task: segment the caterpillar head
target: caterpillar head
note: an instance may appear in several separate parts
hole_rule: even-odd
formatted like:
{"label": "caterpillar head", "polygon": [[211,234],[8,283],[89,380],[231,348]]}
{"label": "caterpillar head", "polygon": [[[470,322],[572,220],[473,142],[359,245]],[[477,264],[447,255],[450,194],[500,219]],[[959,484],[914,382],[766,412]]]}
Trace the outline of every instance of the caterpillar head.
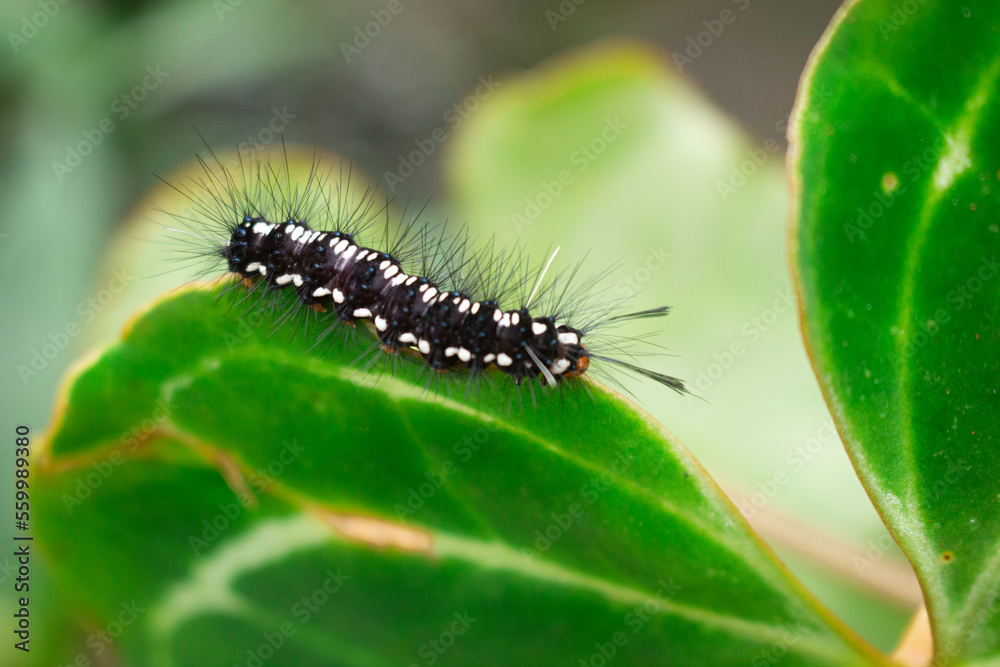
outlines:
{"label": "caterpillar head", "polygon": [[549,368],[553,375],[565,379],[579,376],[586,372],[589,367],[590,357],[586,347],[581,343],[582,335],[581,331],[565,325],[557,326],[558,345],[558,355],[550,365]]}

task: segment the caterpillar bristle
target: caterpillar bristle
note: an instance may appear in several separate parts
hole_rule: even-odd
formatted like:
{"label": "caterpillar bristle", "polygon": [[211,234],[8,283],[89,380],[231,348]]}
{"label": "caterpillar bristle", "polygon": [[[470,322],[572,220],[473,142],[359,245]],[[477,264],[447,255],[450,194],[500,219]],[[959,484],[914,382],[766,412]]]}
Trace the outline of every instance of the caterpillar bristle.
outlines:
{"label": "caterpillar bristle", "polygon": [[599,355],[591,354],[592,358],[607,362],[621,367],[633,373],[643,376],[672,389],[681,395],[689,393],[685,387],[683,380],[654,371],[625,361],[621,359]]}
{"label": "caterpillar bristle", "polygon": [[185,198],[191,209],[170,214],[177,224],[168,226],[180,260],[199,264],[199,275],[207,275],[223,262],[232,282],[220,290],[244,316],[265,311],[271,312],[271,333],[294,324],[292,335],[306,335],[313,325],[321,328],[311,348],[332,346],[336,330],[349,330],[343,342],[360,333],[351,325],[364,321],[375,335],[371,346],[353,364],[376,378],[415,355],[425,360],[425,391],[439,391],[459,369],[466,369],[466,397],[482,382],[494,383],[487,369],[496,369],[512,378],[511,387],[522,405],[526,389],[534,406],[540,392],[558,390],[590,370],[592,361],[604,362],[604,368],[650,379],[682,394],[687,392],[682,381],[626,360],[639,356],[630,349],[646,336],[618,336],[612,330],[620,324],[666,316],[669,307],[623,312],[628,298],[612,297],[602,285],[620,263],[582,279],[583,260],[565,267],[555,266],[557,247],[538,263],[523,246],[499,247],[494,236],[477,247],[468,227],[426,222],[427,202],[412,212],[409,205],[394,215],[391,198],[381,199],[375,186],[356,183],[351,165],[326,170],[316,153],[302,181],[294,180],[285,144],[278,161],[238,152],[233,166],[227,166],[211,148],[197,158],[201,172],[182,184],[167,184]]}

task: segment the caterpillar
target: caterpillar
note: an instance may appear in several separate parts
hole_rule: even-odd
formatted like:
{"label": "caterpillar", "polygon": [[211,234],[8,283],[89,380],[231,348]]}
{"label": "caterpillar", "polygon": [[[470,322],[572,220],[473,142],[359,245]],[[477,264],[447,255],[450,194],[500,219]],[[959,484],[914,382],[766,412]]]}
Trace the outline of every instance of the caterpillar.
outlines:
{"label": "caterpillar", "polygon": [[[631,312],[623,309],[623,300],[608,301],[594,285],[611,270],[585,281],[578,278],[581,263],[545,281],[556,253],[540,268],[534,268],[523,249],[495,252],[492,240],[479,251],[471,251],[468,230],[449,235],[445,225],[423,224],[421,211],[392,224],[389,201],[379,207],[375,187],[353,188],[350,170],[335,180],[332,169],[325,172],[315,155],[304,182],[293,180],[286,151],[277,164],[265,157],[239,155],[227,166],[209,149],[209,158],[198,156],[202,174],[179,185],[168,183],[192,204],[187,214],[167,212],[182,225],[170,228],[185,249],[185,257],[209,261],[202,274],[224,268],[223,276],[261,298],[287,291],[294,295],[292,310],[307,308],[329,321],[322,337],[336,326],[368,324],[383,352],[395,355],[402,352],[422,358],[427,367],[443,375],[463,369],[475,377],[495,367],[519,386],[526,381],[553,389],[587,373],[595,362],[653,380],[684,395],[684,381],[637,365],[630,347],[640,339],[620,337],[608,332],[624,322],[665,316],[668,306]],[[360,239],[381,223],[384,249],[372,248]]]}

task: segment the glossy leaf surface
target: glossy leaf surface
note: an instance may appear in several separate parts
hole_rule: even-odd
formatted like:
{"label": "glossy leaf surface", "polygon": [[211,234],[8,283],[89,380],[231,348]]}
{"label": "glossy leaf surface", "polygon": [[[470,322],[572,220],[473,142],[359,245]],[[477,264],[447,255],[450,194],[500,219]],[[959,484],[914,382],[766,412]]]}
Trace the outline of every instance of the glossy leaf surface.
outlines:
{"label": "glossy leaf surface", "polygon": [[806,338],[825,393],[860,476],[893,534],[910,558],[922,582],[936,638],[939,664],[1000,656],[1000,543],[1000,424],[998,307],[1000,303],[1000,106],[1000,6],[991,2],[929,3],[863,0],[851,3],[839,14],[815,53],[800,92],[790,168],[797,208],[792,250],[800,284]]}

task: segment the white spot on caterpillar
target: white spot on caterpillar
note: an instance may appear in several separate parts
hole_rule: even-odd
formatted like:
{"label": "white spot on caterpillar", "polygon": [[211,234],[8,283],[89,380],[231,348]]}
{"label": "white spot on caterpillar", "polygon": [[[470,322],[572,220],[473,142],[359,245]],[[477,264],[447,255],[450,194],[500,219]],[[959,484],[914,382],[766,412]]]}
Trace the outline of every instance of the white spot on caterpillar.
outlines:
{"label": "white spot on caterpillar", "polygon": [[410,276],[405,282],[406,285],[411,285],[415,282],[417,281],[418,277],[416,276]]}
{"label": "white spot on caterpillar", "polygon": [[273,225],[265,222],[257,222],[253,227],[253,232],[258,235],[266,235],[273,229]]}
{"label": "white spot on caterpillar", "polygon": [[263,265],[259,265],[259,271],[262,276],[266,276],[267,272],[267,267]]}
{"label": "white spot on caterpillar", "polygon": [[377,330],[382,332],[386,331],[388,327],[387,320],[380,316],[375,316],[374,323]]}
{"label": "white spot on caterpillar", "polygon": [[385,271],[391,264],[390,260],[386,259],[381,262],[379,266],[379,270]]}
{"label": "white spot on caterpillar", "polygon": [[334,301],[339,304],[345,302],[345,296],[341,290],[335,288],[332,293]]}
{"label": "white spot on caterpillar", "polygon": [[292,241],[297,241],[301,237],[305,230],[299,226],[293,226],[290,236]]}
{"label": "white spot on caterpillar", "polygon": [[427,283],[424,283],[418,288],[418,292],[424,292],[431,286]]}
{"label": "white spot on caterpillar", "polygon": [[496,358],[497,364],[502,367],[506,367],[512,365],[513,361],[511,357],[504,353],[500,353]]}
{"label": "white spot on caterpillar", "polygon": [[472,357],[471,352],[464,348],[459,348],[457,354],[460,360],[466,363],[470,361]]}
{"label": "white spot on caterpillar", "polygon": [[292,281],[292,275],[287,274],[277,277],[275,280],[275,284],[280,285],[286,285]]}
{"label": "white spot on caterpillar", "polygon": [[417,340],[414,334],[410,333],[402,333],[398,339],[400,343],[409,345],[416,344]]}
{"label": "white spot on caterpillar", "polygon": [[294,274],[293,276],[292,274],[292,280],[295,286],[299,287],[303,284],[303,280],[302,276],[298,274]]}
{"label": "white spot on caterpillar", "polygon": [[391,282],[392,287],[398,286],[404,282],[408,280],[409,277],[404,273],[400,273],[399,275],[394,278]]}
{"label": "white spot on caterpillar", "polygon": [[549,368],[550,372],[554,375],[560,375],[570,368],[571,364],[568,359],[564,358],[560,358],[555,361]]}
{"label": "white spot on caterpillar", "polygon": [[245,270],[248,272],[253,272],[258,270],[260,266],[260,263],[256,262],[255,262],[248,264]]}
{"label": "white spot on caterpillar", "polygon": [[353,316],[357,318],[370,318],[372,314],[368,308],[358,308],[353,311]]}
{"label": "white spot on caterpillar", "polygon": [[[498,328],[511,327],[511,315],[508,313],[504,313],[501,317],[499,321]],[[496,319],[496,313],[494,319]]]}
{"label": "white spot on caterpillar", "polygon": [[313,297],[321,297],[332,294],[330,290],[326,288],[317,288],[312,294]]}
{"label": "white spot on caterpillar", "polygon": [[422,354],[426,355],[430,353],[431,349],[429,341],[422,339],[417,344],[418,349]]}
{"label": "white spot on caterpillar", "polygon": [[504,314],[499,310],[495,310],[493,316],[494,322],[499,322],[502,318],[503,320]]}
{"label": "white spot on caterpillar", "polygon": [[437,299],[439,303],[444,301],[448,298],[449,294],[447,293],[441,293]]}
{"label": "white spot on caterpillar", "polygon": [[422,299],[424,303],[429,303],[438,293],[436,289],[431,287],[425,291]]}
{"label": "white spot on caterpillar", "polygon": [[566,345],[575,345],[579,344],[579,338],[577,334],[570,332],[563,332],[558,334],[558,339],[559,343]]}
{"label": "white spot on caterpillar", "polygon": [[333,251],[335,254],[339,254],[343,252],[350,244],[346,239],[339,239],[335,238],[331,240],[331,247],[333,247]]}
{"label": "white spot on caterpillar", "polygon": [[492,353],[488,353],[490,354],[486,354],[483,358],[483,362],[485,366],[493,362],[496,357],[497,356]]}
{"label": "white spot on caterpillar", "polygon": [[[388,267],[384,269],[384,275],[385,279],[390,279],[400,271],[399,267],[395,265],[390,263]],[[383,262],[384,265],[387,262]]]}
{"label": "white spot on caterpillar", "polygon": [[449,347],[445,349],[445,357],[450,357],[455,356],[458,352],[458,348],[454,347]]}
{"label": "white spot on caterpillar", "polygon": [[375,251],[371,251],[367,257],[367,261],[373,261],[378,258],[379,254]]}
{"label": "white spot on caterpillar", "polygon": [[322,232],[324,233],[319,233],[317,240],[319,241],[323,241],[326,238],[327,234],[326,232]]}
{"label": "white spot on caterpillar", "polygon": [[515,312],[510,314],[510,323],[515,326],[519,324],[519,314]]}
{"label": "white spot on caterpillar", "polygon": [[479,310],[481,306],[481,305],[478,301],[473,303],[471,309],[471,313],[474,314],[478,313]]}
{"label": "white spot on caterpillar", "polygon": [[544,334],[547,330],[546,324],[538,322],[532,322],[532,331],[536,336]]}
{"label": "white spot on caterpillar", "polygon": [[354,245],[350,245],[343,253],[343,258],[345,261],[350,260],[354,256],[358,249],[358,246]]}
{"label": "white spot on caterpillar", "polygon": [[471,303],[469,299],[463,299],[459,305],[458,311],[464,313],[469,310]]}

